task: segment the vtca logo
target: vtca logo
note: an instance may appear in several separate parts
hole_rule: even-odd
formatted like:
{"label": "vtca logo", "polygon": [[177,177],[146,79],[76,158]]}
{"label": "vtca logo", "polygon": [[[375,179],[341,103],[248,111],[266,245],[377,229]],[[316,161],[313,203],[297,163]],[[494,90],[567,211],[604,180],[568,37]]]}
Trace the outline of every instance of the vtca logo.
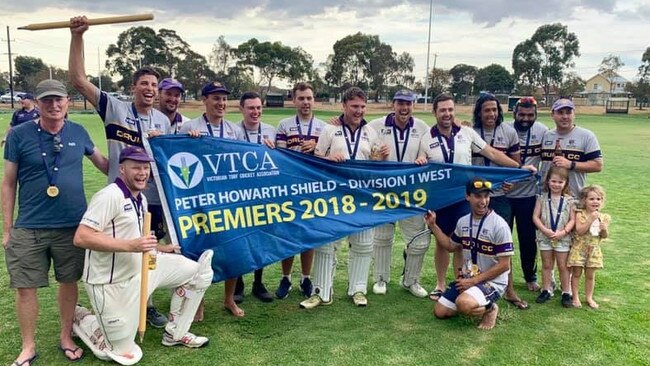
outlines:
{"label": "vtca logo", "polygon": [[167,171],[173,185],[181,189],[191,189],[198,185],[202,180],[204,172],[203,166],[199,159],[194,155],[189,153],[182,152],[174,155],[168,160],[168,164]]}

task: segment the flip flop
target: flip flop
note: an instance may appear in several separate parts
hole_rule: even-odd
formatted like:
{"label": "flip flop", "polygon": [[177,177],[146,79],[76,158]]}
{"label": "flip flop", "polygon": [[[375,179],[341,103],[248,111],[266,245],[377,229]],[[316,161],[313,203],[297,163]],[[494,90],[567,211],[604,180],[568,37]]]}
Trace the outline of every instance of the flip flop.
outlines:
{"label": "flip flop", "polygon": [[443,291],[438,289],[435,289],[429,293],[429,299],[432,301],[438,301],[443,294]]}
{"label": "flip flop", "polygon": [[518,309],[523,310],[529,309],[529,307],[530,307],[528,303],[520,299],[505,299],[504,297],[505,300],[514,306]]}
{"label": "flip flop", "polygon": [[29,363],[30,366],[33,365],[34,361],[39,357],[38,353],[36,353],[30,358],[26,359],[21,362],[20,362],[17,360],[13,362],[12,366],[22,366],[28,363]]}
{"label": "flip flop", "polygon": [[71,352],[73,356],[77,354],[75,353],[82,348],[78,347],[73,348],[75,349],[67,348],[66,348],[61,345],[58,346],[59,349],[63,354],[66,359],[71,362],[75,362],[79,361],[84,358],[85,354],[85,352],[81,354],[82,355],[77,358],[72,358],[68,356],[67,352]]}

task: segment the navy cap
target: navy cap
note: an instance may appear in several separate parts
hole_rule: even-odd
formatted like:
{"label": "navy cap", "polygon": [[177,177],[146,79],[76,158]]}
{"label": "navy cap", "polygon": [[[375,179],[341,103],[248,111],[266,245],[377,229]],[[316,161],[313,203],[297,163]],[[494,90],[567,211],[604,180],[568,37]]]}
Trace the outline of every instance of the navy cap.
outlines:
{"label": "navy cap", "polygon": [[492,187],[492,183],[480,177],[474,177],[467,182],[466,187],[466,194],[478,193],[483,192],[488,192],[493,193]]}
{"label": "navy cap", "polygon": [[412,91],[405,89],[401,89],[395,93],[393,97],[393,101],[398,100],[414,102],[416,99],[415,95]]}
{"label": "navy cap", "polygon": [[178,80],[171,78],[164,78],[158,85],[158,89],[161,90],[166,90],[174,88],[180,89],[181,93],[185,93],[185,89],[183,87],[182,82],[181,84]]}
{"label": "navy cap", "polygon": [[154,161],[147,153],[142,147],[133,146],[129,146],[122,150],[119,156],[119,163],[121,163],[125,160],[132,160],[142,162],[152,162]]}
{"label": "navy cap", "polygon": [[24,93],[18,96],[21,100],[25,100],[27,99],[31,100],[35,100],[34,95],[30,93]]}
{"label": "navy cap", "polygon": [[211,94],[220,92],[221,93],[230,94],[230,92],[223,83],[218,81],[214,81],[205,85],[202,89],[201,94],[202,96],[206,96]]}

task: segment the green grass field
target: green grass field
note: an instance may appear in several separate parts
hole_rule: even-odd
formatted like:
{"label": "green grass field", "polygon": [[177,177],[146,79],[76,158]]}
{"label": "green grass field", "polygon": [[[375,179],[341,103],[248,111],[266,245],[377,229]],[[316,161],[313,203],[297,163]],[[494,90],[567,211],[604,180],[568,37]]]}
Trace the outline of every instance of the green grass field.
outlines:
{"label": "green grass field", "polygon": [[[146,334],[141,365],[431,365],[648,365],[650,361],[650,256],[646,251],[650,242],[650,185],[646,175],[650,160],[650,120],[647,115],[630,116],[578,116],[576,123],[597,133],[605,158],[605,167],[602,173],[589,175],[588,182],[603,185],[607,192],[606,210],[613,218],[609,239],[604,246],[605,268],[598,272],[595,297],[601,306],[599,310],[561,308],[558,297],[543,305],[534,304],[536,294],[526,291],[517,257],[515,261],[515,286],[521,296],[531,304],[530,310],[520,311],[501,300],[501,310],[496,328],[487,332],[476,329],[476,321],[460,317],[443,321],[432,317],[432,302],[427,299],[417,299],[398,287],[397,281],[402,267],[403,240],[398,239],[393,250],[393,280],[386,296],[369,295],[369,307],[356,309],[346,296],[347,272],[347,249],[339,253],[333,305],[309,311],[299,309],[300,295],[295,291],[286,299],[263,305],[248,293],[242,306],[246,312],[246,318],[236,319],[222,308],[223,284],[213,285],[206,294],[205,320],[191,328],[195,333],[211,337],[210,345],[203,349],[168,348],[160,345],[161,330],[149,328]],[[54,285],[39,291],[41,308],[37,334],[38,350],[41,356],[36,365],[63,365],[68,364],[56,347],[58,343],[58,321]],[[11,364],[20,349],[20,335],[15,317],[13,291],[8,288],[8,277],[5,269],[0,272],[0,287],[6,293],[0,299],[0,363]],[[102,125],[97,115],[75,115],[71,118],[84,124],[102,151],[106,150]],[[84,175],[88,197],[105,185],[105,178],[87,163]],[[266,268],[265,283],[274,292],[280,277],[279,263]],[[430,290],[435,281],[430,249],[422,277],[423,286]],[[273,124],[292,113],[291,109],[266,109],[263,120]],[[167,311],[170,294],[166,291],[157,291],[154,300],[161,310]],[[82,363],[88,365],[105,365],[89,353]],[[3,113],[0,117],[0,130],[4,131],[11,115]],[[299,259],[294,266],[294,284],[299,277]],[[547,113],[539,118],[549,126],[553,123]],[[81,290],[80,301],[88,306],[85,291]],[[431,114],[420,114],[430,124],[433,120]],[[245,276],[248,292],[253,276]],[[317,114],[327,120],[334,112]],[[229,114],[230,120],[239,121],[239,115]]]}

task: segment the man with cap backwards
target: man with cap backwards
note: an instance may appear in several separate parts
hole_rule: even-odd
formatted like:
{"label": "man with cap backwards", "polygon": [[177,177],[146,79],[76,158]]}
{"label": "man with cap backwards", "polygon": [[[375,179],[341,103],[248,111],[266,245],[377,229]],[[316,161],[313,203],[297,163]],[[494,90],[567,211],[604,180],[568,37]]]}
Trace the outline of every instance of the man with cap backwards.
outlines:
{"label": "man with cap backwards", "polygon": [[[95,106],[104,124],[108,144],[109,156],[109,168],[108,183],[112,183],[119,174],[119,154],[126,146],[141,146],[148,147],[148,139],[163,134],[168,134],[172,132],[169,118],[161,112],[153,108],[158,90],[159,73],[152,68],[144,67],[136,71],[133,76],[131,91],[134,97],[133,103],[121,101],[100,90],[87,80],[83,58],[83,35],[89,27],[88,19],[84,16],[71,18],[71,39],[69,59],[69,79],[73,86]],[[152,228],[159,240],[166,236],[162,206],[155,182],[152,176],[147,185],[145,193],[149,200],[149,210],[152,214]],[[160,328],[164,326],[167,320],[165,316],[159,313],[151,302],[148,311],[148,319],[152,326]],[[168,251],[173,250],[172,246],[165,245],[158,248],[162,251]]]}
{"label": "man with cap backwards", "polygon": [[[400,90],[395,93],[392,103],[393,112],[385,116],[369,122],[369,126],[377,131],[382,145],[387,147],[388,161],[393,161],[413,163],[417,158],[421,140],[428,132],[429,126],[423,121],[412,116],[415,100],[415,94],[409,90]],[[405,249],[406,258],[405,262],[404,275],[401,285],[417,297],[427,297],[427,292],[419,283],[424,256],[431,240],[429,235],[415,236],[425,228],[421,215],[416,216],[399,221],[403,239],[407,245]],[[390,270],[392,246],[394,239],[395,223],[388,223],[374,228],[374,280],[373,293],[378,294],[385,294],[387,290],[387,285],[390,281]]]}
{"label": "man with cap backwards", "polygon": [[[222,82],[215,81],[205,85],[202,89],[201,94],[201,98],[205,108],[205,112],[197,118],[184,123],[179,133],[187,133],[192,137],[209,136],[218,137],[235,140],[244,140],[243,131],[241,127],[225,119],[227,104],[227,96],[231,93]],[[225,280],[225,288],[224,307],[230,311],[235,317],[243,317],[245,314],[243,310],[238,307],[234,299],[235,287],[238,279],[234,278]],[[201,306],[195,320],[200,321],[203,317],[203,307]]]}
{"label": "man with cap backwards", "polygon": [[[594,133],[589,130],[575,125],[575,106],[572,100],[565,98],[560,98],[553,103],[551,111],[556,127],[545,134],[542,144],[542,160],[541,173],[543,178],[552,165],[569,169],[569,186],[571,195],[577,198],[581,189],[585,186],[586,174],[602,171],[603,167],[602,153],[597,139]],[[555,146],[558,140],[562,151],[562,157],[555,154]]]}
{"label": "man with cap backwards", "polygon": [[[373,157],[377,160],[386,160],[388,153],[388,147],[379,147],[380,143],[378,133],[368,125],[364,118],[367,96],[359,87],[351,87],[344,92],[342,100],[343,104],[343,114],[338,117],[339,123],[326,125],[321,134],[315,150],[315,155],[337,162],[342,162],[348,159],[353,160],[369,160]],[[350,245],[348,273],[348,296],[351,296],[354,304],[361,307],[367,306],[367,288],[368,274],[372,258],[373,228],[349,235],[347,239]],[[332,304],[334,270],[336,265],[336,252],[341,240],[315,248],[314,290],[311,297],[299,303],[302,308],[310,309],[322,305]]]}
{"label": "man with cap backwards", "polygon": [[158,109],[170,119],[172,133],[177,134],[180,130],[183,123],[189,119],[178,112],[178,109],[182,96],[185,92],[183,86],[179,81],[172,78],[165,78],[158,84],[159,96],[159,104]]}
{"label": "man with cap backwards", "polygon": [[[516,130],[510,125],[503,123],[503,110],[499,101],[493,94],[484,94],[476,101],[473,113],[473,128],[489,145],[505,154],[516,162],[520,162],[520,142]],[[508,223],[512,222],[512,214],[509,201],[505,194],[505,190],[500,190],[493,193],[490,200],[490,207]],[[512,278],[512,271],[509,271],[509,282],[504,298],[519,309],[526,309],[530,306],[518,296],[514,288]],[[472,158],[472,165],[477,166],[500,166],[478,153],[473,153]],[[512,185],[508,184],[508,188],[512,188]]]}
{"label": "man with cap backwards", "polygon": [[[537,250],[535,232],[536,230],[532,218],[536,200],[537,188],[536,180],[532,176],[529,180],[513,184],[513,188],[506,194],[511,210],[511,215],[508,221],[509,225],[512,229],[516,220],[521,266],[527,286],[530,291],[539,291],[536,274],[537,269],[536,262]],[[548,128],[542,123],[536,122],[537,114],[537,101],[532,97],[523,97],[517,101],[514,110],[514,121],[506,123],[514,128],[518,136],[521,150],[520,157],[521,164],[539,167],[541,159],[542,140]],[[513,281],[511,270],[508,291]],[[506,301],[511,299],[507,291],[505,297]]]}
{"label": "man with cap backwards", "polygon": [[[35,334],[38,313],[37,288],[48,286],[48,274],[51,261],[54,266],[56,281],[60,284],[58,297],[61,328],[59,345],[65,357],[75,361],[83,356],[83,351],[75,345],[71,337],[72,323],[77,296],[77,282],[81,277],[83,266],[83,251],[73,246],[72,241],[76,227],[86,207],[82,169],[84,156],[88,157],[99,170],[106,174],[108,170],[108,161],[94,145],[85,129],[80,125],[65,119],[69,103],[65,86],[57,80],[44,80],[36,86],[36,97],[41,116],[36,121],[21,124],[13,128],[9,135],[4,153],[4,168],[2,188],[3,220],[3,243],[11,287],[17,289],[16,311],[22,338],[22,350],[15,362],[20,365],[29,365],[36,359]],[[18,186],[18,217],[14,223],[14,210]]]}
{"label": "man with cap backwards", "polygon": [[[502,152],[489,145],[471,128],[454,124],[455,114],[453,96],[446,94],[439,94],[433,101],[433,112],[437,122],[421,143],[420,156],[416,162],[421,163],[427,161],[471,165],[472,159],[472,153],[478,153],[500,166],[516,168],[524,168],[536,174],[536,168],[531,166],[523,166],[518,162],[511,159]],[[466,200],[439,210],[437,216],[437,224],[446,235],[451,235],[458,219],[470,212]],[[449,255],[440,246],[436,246],[435,263],[437,282],[435,289],[430,293],[430,300],[437,301],[440,297],[445,287],[446,274],[449,263]],[[455,255],[454,268],[458,268],[461,264],[459,255]]]}
{"label": "man with cap backwards", "polygon": [[[293,102],[296,109],[296,115],[282,120],[279,123],[275,142],[277,147],[290,149],[307,154],[313,155],[318,139],[326,123],[315,117],[312,109],[314,102],[313,86],[307,83],[301,82],[295,85],[292,90]],[[302,272],[300,284],[301,292],[305,297],[311,296],[313,285],[310,277],[314,254],[314,250],[310,249],[300,254]],[[287,297],[292,287],[291,278],[291,273],[294,257],[292,256],[282,261],[282,269],[283,275],[280,283],[275,293],[280,300]]]}
{"label": "man with cap backwards", "polygon": [[[239,108],[242,115],[243,119],[239,125],[244,137],[244,141],[259,144],[263,144],[271,148],[275,147],[276,133],[276,128],[261,121],[262,111],[263,111],[261,98],[256,92],[245,92],[240,98]],[[260,300],[264,302],[273,302],[273,297],[268,291],[262,281],[263,271],[263,267],[254,272],[254,280],[252,288],[252,294]],[[239,276],[237,280],[234,292],[234,302],[241,303],[244,298],[244,287],[243,277]],[[236,317],[238,315],[233,312]]]}
{"label": "man with cap backwards", "polygon": [[462,249],[462,265],[457,279],[450,283],[434,307],[434,314],[437,318],[444,319],[454,316],[458,312],[467,316],[481,317],[480,329],[490,329],[495,326],[498,312],[497,300],[504,292],[507,284],[510,259],[514,252],[510,229],[504,219],[489,208],[492,183],[481,178],[473,178],[466,184],[466,199],[469,203],[470,213],[460,218],[450,237],[436,224],[436,214],[430,210],[425,216],[426,222],[436,239],[436,245],[450,252]]}
{"label": "man with cap backwards", "polygon": [[[157,248],[157,238],[152,234],[142,235],[143,215],[147,208],[147,199],[142,192],[145,188],[150,174],[150,164],[153,160],[142,147],[130,146],[122,150],[119,157],[120,174],[115,181],[95,194],[91,200],[74,236],[74,245],[86,249],[83,279],[95,315],[90,315],[86,309],[77,306],[75,317],[75,331],[97,357],[103,360],[113,360],[124,365],[136,364],[142,357],[142,351],[134,342],[138,325],[142,253]],[[202,347],[208,343],[208,339],[188,332],[196,311],[205,291],[211,283],[213,274],[211,267],[212,250],[206,250],[196,262],[180,255],[171,253],[158,253],[156,269],[148,272],[148,296],[157,288],[174,289],[170,306],[170,318],[164,329],[162,344],[166,346],[182,345],[192,348]]]}

